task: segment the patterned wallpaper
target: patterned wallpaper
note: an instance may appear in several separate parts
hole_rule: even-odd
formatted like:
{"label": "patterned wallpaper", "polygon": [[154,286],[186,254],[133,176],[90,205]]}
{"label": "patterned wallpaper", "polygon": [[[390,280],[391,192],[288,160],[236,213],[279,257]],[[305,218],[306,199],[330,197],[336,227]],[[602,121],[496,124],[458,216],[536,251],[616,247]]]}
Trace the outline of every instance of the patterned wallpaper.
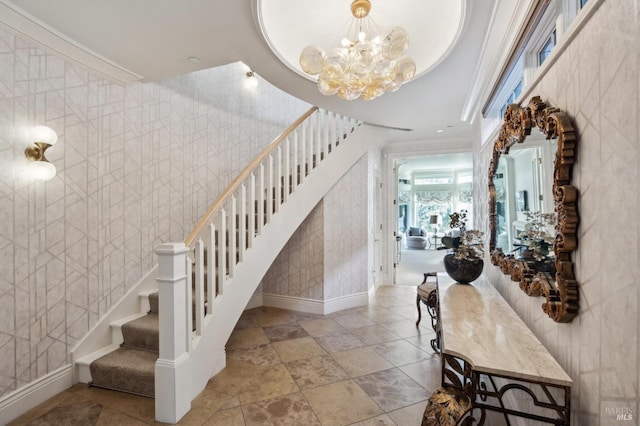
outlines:
{"label": "patterned wallpaper", "polygon": [[[540,308],[541,299],[528,297],[491,265],[484,268],[499,290],[574,380],[572,391],[572,425],[608,425],[637,422],[640,411],[640,319],[638,311],[640,300],[640,266],[638,213],[640,209],[640,79],[638,71],[640,60],[640,4],[635,0],[616,0],[604,2],[527,98],[538,94],[549,104],[565,111],[571,116],[579,135],[578,159],[574,169],[574,181],[580,192],[579,206],[580,212],[579,247],[575,257],[576,272],[580,288],[580,314],[569,324],[558,324],[547,318]],[[482,157],[476,172],[476,182],[484,181],[491,151],[491,146],[477,153]],[[486,224],[486,187],[476,187],[481,196],[475,212],[480,223]],[[633,422],[616,421],[616,412],[632,411]]]}
{"label": "patterned wallpaper", "polygon": [[315,300],[327,301],[337,297],[367,292],[367,211],[368,160],[366,154],[343,176],[314,209],[287,243],[262,281],[262,292],[268,294],[283,295]]}
{"label": "patterned wallpaper", "polygon": [[330,191],[324,198],[324,231],[325,235],[324,256],[325,260],[324,269],[325,290],[324,300],[329,300],[342,296],[366,292],[368,288],[367,275],[368,261],[368,187],[369,183],[368,174],[369,161],[366,154],[342,178]]}
{"label": "patterned wallpaper", "polygon": [[[152,251],[161,242],[182,240],[206,208],[253,156],[310,107],[263,81],[253,93],[244,88],[246,66],[238,63],[154,83],[137,83],[125,86],[107,80],[43,50],[0,28],[0,396],[69,363],[70,350],[114,303],[151,268],[155,261]],[[26,137],[30,125],[47,124],[58,133],[59,141],[46,155],[56,165],[59,174],[50,182],[33,182],[23,173],[28,162],[22,153],[29,142]]]}
{"label": "patterned wallpaper", "polygon": [[324,210],[323,201],[320,201],[288,241],[266,274],[262,282],[262,292],[267,294],[282,295],[307,299],[324,300],[324,239],[325,235],[324,228]]}

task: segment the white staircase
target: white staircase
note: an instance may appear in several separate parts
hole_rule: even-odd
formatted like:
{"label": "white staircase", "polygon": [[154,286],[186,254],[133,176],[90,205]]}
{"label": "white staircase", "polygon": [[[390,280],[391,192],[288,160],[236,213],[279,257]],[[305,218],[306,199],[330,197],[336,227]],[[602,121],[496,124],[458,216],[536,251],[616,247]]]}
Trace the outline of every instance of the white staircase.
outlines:
{"label": "white staircase", "polygon": [[[315,206],[341,177],[367,152],[372,135],[356,121],[313,107],[260,154],[227,189],[209,209],[185,241],[163,244],[157,248],[158,266],[154,272],[157,288],[146,279],[136,302],[131,294],[125,302],[131,308],[137,301],[140,313],[130,312],[126,320],[142,316],[149,311],[149,294],[159,290],[159,356],[155,366],[156,421],[175,423],[189,411],[191,402],[204,388],[209,379],[225,367],[225,345],[237,321],[264,275],[290,237]],[[125,321],[112,314],[110,342],[104,325],[92,343],[98,350],[88,354],[86,348],[74,354],[76,376],[79,382],[91,382],[88,364],[101,356],[118,348],[122,341],[121,326]]]}

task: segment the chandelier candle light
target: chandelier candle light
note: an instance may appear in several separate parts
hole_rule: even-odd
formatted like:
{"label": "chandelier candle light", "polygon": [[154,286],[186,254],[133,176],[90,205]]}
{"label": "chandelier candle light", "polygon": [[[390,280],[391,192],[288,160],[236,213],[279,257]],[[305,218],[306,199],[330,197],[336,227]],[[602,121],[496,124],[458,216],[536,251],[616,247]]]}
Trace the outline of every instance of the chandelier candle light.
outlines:
{"label": "chandelier candle light", "polygon": [[318,77],[317,84],[319,92],[326,96],[335,95],[346,100],[362,99],[371,100],[385,93],[398,90],[400,86],[413,78],[416,71],[416,65],[413,59],[406,55],[409,43],[407,32],[397,25],[384,34],[377,30],[369,15],[371,4],[369,0],[354,0],[351,4],[351,11],[354,18],[347,35],[341,42],[341,47],[330,48],[326,51],[316,46],[307,46],[300,54],[300,66],[305,73]]}

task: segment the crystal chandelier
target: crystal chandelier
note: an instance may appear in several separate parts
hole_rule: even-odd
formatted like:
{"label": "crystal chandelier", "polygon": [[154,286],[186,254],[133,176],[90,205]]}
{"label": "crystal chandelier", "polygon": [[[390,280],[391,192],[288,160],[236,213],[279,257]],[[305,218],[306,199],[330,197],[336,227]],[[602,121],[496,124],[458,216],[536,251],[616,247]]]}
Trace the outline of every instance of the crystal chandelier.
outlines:
{"label": "crystal chandelier", "polygon": [[409,42],[407,32],[397,25],[383,34],[378,30],[369,15],[371,4],[369,0],[354,0],[351,4],[353,19],[347,34],[342,40],[340,47],[333,47],[326,50],[316,46],[307,46],[300,54],[300,66],[305,73],[318,77],[317,84],[319,92],[326,96],[335,95],[346,100],[362,99],[371,100],[385,93],[398,90],[401,85],[411,80],[415,76],[416,64],[406,53]]}

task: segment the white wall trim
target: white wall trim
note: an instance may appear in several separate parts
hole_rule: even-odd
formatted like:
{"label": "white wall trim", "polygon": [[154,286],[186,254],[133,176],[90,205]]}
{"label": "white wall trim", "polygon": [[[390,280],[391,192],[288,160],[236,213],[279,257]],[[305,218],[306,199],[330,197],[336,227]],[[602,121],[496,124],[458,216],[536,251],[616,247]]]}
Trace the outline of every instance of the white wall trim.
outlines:
{"label": "white wall trim", "polygon": [[405,157],[431,155],[447,153],[468,152],[472,151],[472,141],[468,138],[464,139],[446,138],[435,140],[429,140],[429,143],[425,143],[425,140],[420,140],[393,142],[385,144],[382,148],[382,156],[396,155]]}
{"label": "white wall trim", "polygon": [[73,369],[71,363],[54,371],[3,397],[0,401],[0,424],[6,424],[31,409],[46,401],[46,400],[71,387],[73,383]]}
{"label": "white wall trim", "polygon": [[369,291],[350,295],[343,296],[332,299],[325,302],[324,307],[325,307],[324,314],[328,314],[347,309],[364,306],[368,305],[370,297]]}
{"label": "white wall trim", "polygon": [[56,30],[7,0],[0,0],[0,22],[5,26],[23,37],[47,50],[61,56],[70,61],[88,68],[104,77],[122,84],[126,84],[143,79],[143,77],[123,67],[80,44],[66,35]]}
{"label": "white wall trim", "polygon": [[530,8],[534,7],[535,3],[531,0],[516,2],[498,0],[495,4],[491,19],[490,27],[486,37],[474,71],[474,82],[464,103],[461,117],[462,121],[473,123],[479,112],[492,87],[508,58],[511,46],[514,42],[520,29],[524,24]]}
{"label": "white wall trim", "polygon": [[[367,303],[371,304],[373,298],[374,298],[378,288],[385,284],[382,283],[376,287],[369,288],[368,293],[368,298]],[[386,275],[387,274],[383,275],[386,276]]]}
{"label": "white wall trim", "polygon": [[258,293],[260,294],[254,294],[249,301],[246,306],[244,310],[247,310],[256,308],[260,307],[264,305],[263,300],[263,293]]}
{"label": "white wall trim", "polygon": [[[142,308],[141,293],[146,294],[151,290],[157,291],[157,285],[156,278],[158,265],[157,264],[148,272],[114,305],[107,312],[84,336],[71,351],[72,362],[75,365],[78,360],[96,351],[106,347],[113,343],[113,334],[111,324],[126,317],[141,313]],[[74,383],[78,381],[79,373],[77,367],[74,371]]]}
{"label": "white wall trim", "polygon": [[291,296],[272,294],[263,294],[263,306],[271,307],[302,312],[321,315],[324,314],[324,304],[321,300],[303,298]]}
{"label": "white wall trim", "polygon": [[375,292],[374,287],[370,291],[335,298],[327,301],[282,295],[270,294],[263,294],[263,306],[273,307],[283,309],[320,315],[324,315],[347,309],[363,306],[366,306],[369,302],[371,292]]}

